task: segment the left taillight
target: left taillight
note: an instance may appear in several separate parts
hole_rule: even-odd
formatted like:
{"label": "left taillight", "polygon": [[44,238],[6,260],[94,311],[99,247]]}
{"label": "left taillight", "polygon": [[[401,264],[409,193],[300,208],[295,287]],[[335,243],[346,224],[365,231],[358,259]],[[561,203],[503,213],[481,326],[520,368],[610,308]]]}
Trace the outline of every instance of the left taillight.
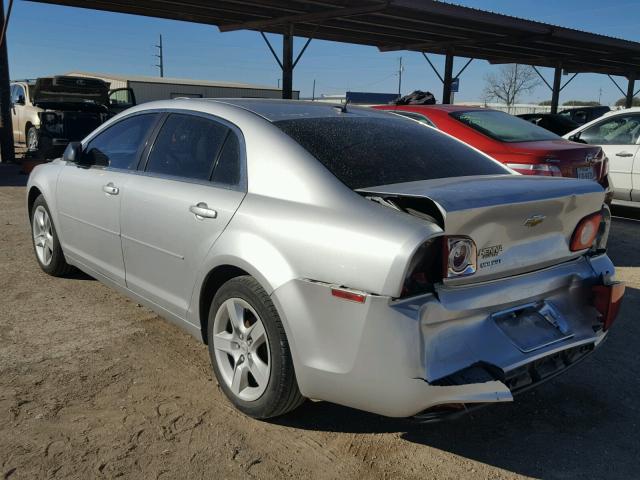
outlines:
{"label": "left taillight", "polygon": [[454,236],[449,236],[444,238],[443,262],[444,266],[444,271],[443,273],[446,278],[454,278],[472,275],[477,271],[477,249],[474,241],[470,237]]}
{"label": "left taillight", "polygon": [[542,164],[527,164],[507,163],[506,166],[516,171],[521,174],[526,175],[551,176],[563,176],[560,168],[554,165]]}
{"label": "left taillight", "polygon": [[582,219],[578,224],[573,233],[570,244],[570,251],[578,251],[591,248],[600,230],[600,226],[603,219],[601,212],[597,212]]}

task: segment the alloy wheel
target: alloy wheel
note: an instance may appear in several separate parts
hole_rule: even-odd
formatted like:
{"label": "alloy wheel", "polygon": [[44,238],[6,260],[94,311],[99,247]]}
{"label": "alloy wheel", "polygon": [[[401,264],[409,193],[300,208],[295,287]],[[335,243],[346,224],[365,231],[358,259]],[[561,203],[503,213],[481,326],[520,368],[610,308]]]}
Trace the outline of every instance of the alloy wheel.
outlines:
{"label": "alloy wheel", "polygon": [[245,300],[238,298],[230,298],[221,305],[216,313],[213,328],[213,343],[216,361],[224,382],[234,395],[245,401],[255,401],[264,393],[269,382],[271,367],[271,356],[267,336],[264,325],[256,311]]}
{"label": "alloy wheel", "polygon": [[48,266],[51,262],[53,254],[53,235],[52,224],[47,210],[41,205],[34,210],[32,222],[32,227],[33,237],[36,253],[40,262],[45,266]]}

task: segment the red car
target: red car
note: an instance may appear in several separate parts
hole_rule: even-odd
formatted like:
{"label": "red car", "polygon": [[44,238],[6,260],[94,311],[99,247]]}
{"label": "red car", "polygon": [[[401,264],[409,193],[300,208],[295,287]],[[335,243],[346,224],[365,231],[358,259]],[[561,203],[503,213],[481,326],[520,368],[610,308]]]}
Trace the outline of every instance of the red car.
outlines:
{"label": "red car", "polygon": [[564,139],[551,132],[524,120],[500,111],[482,108],[447,105],[380,105],[372,108],[391,111],[437,128],[461,140],[496,159],[519,173],[527,175],[562,176],[596,180],[608,191],[608,160],[600,147],[576,143]]}

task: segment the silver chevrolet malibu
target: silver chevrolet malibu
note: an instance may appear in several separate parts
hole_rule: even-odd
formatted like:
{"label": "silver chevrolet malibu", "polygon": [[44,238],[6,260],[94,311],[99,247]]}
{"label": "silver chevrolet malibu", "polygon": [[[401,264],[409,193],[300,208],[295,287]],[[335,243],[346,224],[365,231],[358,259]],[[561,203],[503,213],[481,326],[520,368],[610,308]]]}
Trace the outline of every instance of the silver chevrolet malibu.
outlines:
{"label": "silver chevrolet malibu", "polygon": [[297,101],[178,99],[144,104],[122,113],[67,149],[63,158],[35,168],[28,181],[28,207],[37,262],[45,272],[58,277],[76,267],[140,302],[208,344],[213,370],[223,392],[240,411],[258,419],[286,414],[308,398],[332,402],[388,416],[415,416],[425,422],[456,415],[474,406],[513,400],[513,396],[566,370],[600,346],[616,316],[624,290],[605,251],[610,219],[602,188],[594,181],[517,175],[489,157],[451,137],[415,121],[380,111]]}

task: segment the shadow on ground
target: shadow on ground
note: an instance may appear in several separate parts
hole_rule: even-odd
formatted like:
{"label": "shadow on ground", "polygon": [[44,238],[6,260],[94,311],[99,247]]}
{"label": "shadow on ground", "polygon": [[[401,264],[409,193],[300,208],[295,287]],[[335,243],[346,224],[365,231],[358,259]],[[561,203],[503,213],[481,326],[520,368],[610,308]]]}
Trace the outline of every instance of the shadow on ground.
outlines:
{"label": "shadow on ground", "polygon": [[12,164],[6,164],[0,163],[0,187],[15,186],[25,186],[28,179],[28,175],[20,173],[21,167],[20,165]]}
{"label": "shadow on ground", "polygon": [[640,451],[640,414],[637,346],[640,342],[640,324],[636,313],[640,308],[640,290],[628,288],[620,317],[606,342],[589,358],[566,373],[534,390],[517,397],[514,403],[494,405],[477,411],[459,420],[423,425],[404,419],[390,419],[322,402],[308,402],[297,411],[276,422],[281,425],[312,430],[355,433],[380,433],[399,432],[405,441],[428,446],[523,475],[545,478],[639,478],[637,458]]}

